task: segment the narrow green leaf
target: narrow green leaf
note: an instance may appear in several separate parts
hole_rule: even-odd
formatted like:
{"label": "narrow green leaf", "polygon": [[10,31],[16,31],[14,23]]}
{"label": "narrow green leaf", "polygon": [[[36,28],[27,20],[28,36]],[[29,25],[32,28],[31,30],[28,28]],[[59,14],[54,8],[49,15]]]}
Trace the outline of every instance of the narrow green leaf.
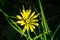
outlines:
{"label": "narrow green leaf", "polygon": [[44,33],[39,35],[33,38],[36,39],[40,37],[41,39],[41,37],[44,38],[42,36],[47,33],[45,31]]}
{"label": "narrow green leaf", "polygon": [[60,27],[60,25],[59,25],[51,37],[51,40],[53,40],[54,37]]}
{"label": "narrow green leaf", "polygon": [[[13,29],[14,29],[21,34],[22,34],[22,29],[12,19],[10,19],[10,17],[7,14],[0,9],[0,10],[4,15],[6,19],[11,26],[11,27],[13,27]],[[26,34],[23,34],[26,37],[28,36]],[[13,25],[13,24],[15,24]],[[14,26],[15,25],[15,26]]]}

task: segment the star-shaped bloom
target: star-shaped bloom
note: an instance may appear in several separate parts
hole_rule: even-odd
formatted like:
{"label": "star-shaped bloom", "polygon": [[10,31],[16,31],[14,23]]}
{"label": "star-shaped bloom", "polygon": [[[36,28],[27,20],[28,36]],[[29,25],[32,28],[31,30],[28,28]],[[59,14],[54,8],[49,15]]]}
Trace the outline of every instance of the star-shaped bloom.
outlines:
{"label": "star-shaped bloom", "polygon": [[35,11],[31,13],[31,9],[25,11],[25,9],[24,9],[19,13],[22,15],[18,15],[16,16],[18,20],[17,23],[21,25],[22,27],[24,24],[23,33],[27,30],[27,31],[30,30],[32,31],[30,32],[34,32],[35,26],[38,26],[40,24],[36,22],[38,22],[38,19],[35,19],[39,16],[37,15],[39,14],[35,15]]}

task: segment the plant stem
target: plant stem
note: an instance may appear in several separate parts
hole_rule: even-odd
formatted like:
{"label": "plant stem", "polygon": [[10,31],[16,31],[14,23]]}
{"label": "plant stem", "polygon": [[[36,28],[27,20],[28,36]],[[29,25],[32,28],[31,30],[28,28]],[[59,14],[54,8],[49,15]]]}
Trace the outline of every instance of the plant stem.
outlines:
{"label": "plant stem", "polygon": [[31,36],[30,38],[29,30],[27,30],[27,35],[28,33],[27,40],[32,40]]}
{"label": "plant stem", "polygon": [[[43,32],[45,32],[46,28],[45,24],[46,25],[45,23],[45,19],[43,10],[42,5],[40,1],[41,0],[39,0],[39,4],[41,12],[42,20],[42,22]],[[46,34],[44,34],[44,39],[47,40],[46,38]],[[44,27],[45,25],[45,29]]]}
{"label": "plant stem", "polygon": [[42,26],[44,35],[44,39],[47,40],[46,38],[46,34],[44,33],[45,31],[44,26],[42,21]]}
{"label": "plant stem", "polygon": [[51,38],[51,40],[53,40],[54,37],[57,31],[60,27],[60,25],[59,25],[53,34]]}
{"label": "plant stem", "polygon": [[[22,29],[12,19],[10,19],[10,17],[5,12],[3,12],[3,10],[0,9],[0,10],[4,14],[5,18],[11,26],[12,28],[15,29],[16,31],[19,32],[20,34],[22,34]],[[24,34],[25,37],[27,37],[27,35],[26,34]],[[15,24],[13,25],[13,24]],[[14,26],[15,25],[15,26]]]}

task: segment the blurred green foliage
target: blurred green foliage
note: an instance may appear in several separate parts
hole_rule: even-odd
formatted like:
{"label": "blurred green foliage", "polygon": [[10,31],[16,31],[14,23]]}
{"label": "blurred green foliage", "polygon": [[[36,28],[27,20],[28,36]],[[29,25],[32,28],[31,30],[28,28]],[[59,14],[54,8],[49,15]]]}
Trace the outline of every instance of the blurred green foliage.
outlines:
{"label": "blurred green foliage", "polygon": [[[43,7],[45,14],[47,20],[50,27],[50,29],[52,32],[52,34],[60,23],[60,8],[59,3],[60,5],[59,1],[53,2],[55,1],[49,0],[48,1],[46,0],[47,1],[42,0]],[[38,1],[36,0],[0,0],[0,9],[1,9],[9,15],[13,15],[14,16],[19,13],[19,9],[22,9],[22,5],[25,5],[26,10],[27,9],[31,6],[32,8],[32,10],[34,10],[32,6],[33,5],[38,9],[36,10],[40,11],[38,5]],[[25,37],[21,37],[21,34],[17,33],[13,28],[11,28],[7,21],[6,21],[4,16],[0,11],[0,31],[1,37],[0,35],[0,40],[26,40],[26,38]],[[57,34],[55,36],[54,40],[60,40],[60,36],[58,35],[60,35],[60,31],[58,30]]]}

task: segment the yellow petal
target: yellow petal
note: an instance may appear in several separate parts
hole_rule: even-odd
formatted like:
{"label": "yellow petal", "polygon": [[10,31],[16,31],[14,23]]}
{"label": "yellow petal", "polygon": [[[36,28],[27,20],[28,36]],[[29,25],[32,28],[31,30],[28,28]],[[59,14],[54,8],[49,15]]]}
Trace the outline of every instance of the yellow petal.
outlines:
{"label": "yellow petal", "polygon": [[33,28],[30,26],[30,28],[31,32],[34,32]]}
{"label": "yellow petal", "polygon": [[23,10],[22,10],[24,14],[25,12],[24,8]]}
{"label": "yellow petal", "polygon": [[26,15],[29,16],[31,12],[31,10],[26,10]]}
{"label": "yellow petal", "polygon": [[31,26],[34,30],[35,28],[35,26],[34,25],[30,25],[30,28]]}
{"label": "yellow petal", "polygon": [[22,17],[18,15],[17,16],[16,15],[17,19],[22,19]]}
{"label": "yellow petal", "polygon": [[27,25],[24,25],[23,31],[23,35],[26,30],[27,28]]}
{"label": "yellow petal", "polygon": [[35,12],[33,12],[29,18],[32,18],[34,16]]}
{"label": "yellow petal", "polygon": [[22,27],[25,23],[24,20],[20,20],[22,21],[17,21],[17,23],[22,25]]}
{"label": "yellow petal", "polygon": [[20,12],[23,18],[24,19],[25,19],[24,15],[26,15],[24,13]]}
{"label": "yellow petal", "polygon": [[35,15],[30,19],[34,19],[37,18],[39,14]]}
{"label": "yellow petal", "polygon": [[27,31],[29,30],[29,25],[27,24],[26,23]]}
{"label": "yellow petal", "polygon": [[39,23],[31,23],[32,25],[39,26]]}
{"label": "yellow petal", "polygon": [[38,22],[38,19],[34,19],[32,20],[30,21],[32,22]]}
{"label": "yellow petal", "polygon": [[31,12],[31,10],[26,10],[25,14],[24,15],[24,16],[26,20],[29,16]]}
{"label": "yellow petal", "polygon": [[27,9],[24,15],[25,19],[27,19],[28,18],[30,13],[29,12]]}
{"label": "yellow petal", "polygon": [[29,9],[29,13],[31,14],[31,9]]}
{"label": "yellow petal", "polygon": [[20,12],[24,19],[27,19],[29,17],[31,10],[25,10],[27,11],[23,10],[23,14],[22,12]]}

